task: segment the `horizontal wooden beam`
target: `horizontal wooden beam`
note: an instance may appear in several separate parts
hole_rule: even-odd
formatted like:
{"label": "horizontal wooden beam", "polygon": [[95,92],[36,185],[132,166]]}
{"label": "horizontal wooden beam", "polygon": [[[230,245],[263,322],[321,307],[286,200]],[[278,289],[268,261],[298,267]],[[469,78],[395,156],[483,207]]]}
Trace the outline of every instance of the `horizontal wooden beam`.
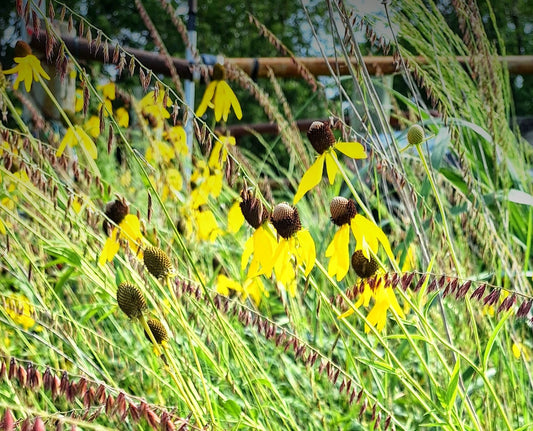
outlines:
{"label": "horizontal wooden beam", "polygon": [[[226,61],[240,68],[249,75],[255,77],[267,77],[270,68],[276,76],[284,78],[296,78],[301,76],[297,66],[293,59],[286,57],[261,57],[257,58],[226,58]],[[344,58],[328,58],[327,61],[320,57],[301,57],[296,60],[304,66],[313,74],[317,76],[331,75],[328,63],[336,74],[345,75],[350,73],[349,67]],[[94,41],[89,45],[88,39],[64,36],[63,41],[70,52],[78,59],[104,62],[105,58],[102,45],[97,50]],[[164,57],[157,53],[131,48],[124,48],[125,51],[134,56],[146,67],[159,74],[170,75],[170,71]],[[371,75],[388,75],[396,72],[397,68],[393,56],[365,56],[363,61]],[[512,56],[498,57],[499,61],[503,62],[511,74],[533,74],[533,55],[523,55],[521,56]],[[184,59],[173,57],[172,60],[177,72],[182,79],[192,79],[191,65]],[[32,47],[39,51],[45,52],[46,35],[42,30],[31,42]],[[470,57],[457,57],[457,60],[463,63],[470,61]],[[108,55],[109,59],[113,58],[115,48],[110,46]],[[422,65],[428,62],[422,57],[418,57],[415,61]],[[358,65],[355,58],[351,60],[352,65]],[[56,43],[56,54],[58,48]]]}

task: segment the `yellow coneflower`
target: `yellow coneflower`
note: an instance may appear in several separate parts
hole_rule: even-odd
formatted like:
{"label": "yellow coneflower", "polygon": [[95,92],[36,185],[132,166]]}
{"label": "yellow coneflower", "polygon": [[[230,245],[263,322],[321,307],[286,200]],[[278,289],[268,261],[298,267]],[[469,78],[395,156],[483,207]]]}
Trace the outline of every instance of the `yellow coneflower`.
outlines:
{"label": "yellow coneflower", "polygon": [[334,135],[328,122],[314,121],[308,129],[307,135],[313,147],[319,155],[315,161],[303,175],[292,203],[296,204],[304,195],[321,181],[325,163],[330,184],[333,184],[338,171],[336,150],[353,159],[363,159],[367,157],[362,144],[355,142],[336,142]]}
{"label": "yellow coneflower", "polygon": [[215,120],[219,122],[222,118],[226,123],[231,107],[234,110],[235,114],[238,119],[242,119],[242,110],[238,100],[233,91],[226,81],[226,72],[224,66],[218,63],[214,65],[212,80],[207,87],[200,104],[196,112],[196,116],[202,116],[206,111],[208,107],[213,108],[215,115]]}
{"label": "yellow coneflower", "polygon": [[26,91],[29,92],[33,81],[39,82],[41,77],[47,80],[50,79],[49,75],[43,69],[39,60],[32,53],[31,47],[25,41],[17,41],[15,48],[15,55],[14,60],[17,66],[4,71],[4,75],[13,74],[18,74],[13,87],[16,91],[18,88],[20,83],[24,82]]}

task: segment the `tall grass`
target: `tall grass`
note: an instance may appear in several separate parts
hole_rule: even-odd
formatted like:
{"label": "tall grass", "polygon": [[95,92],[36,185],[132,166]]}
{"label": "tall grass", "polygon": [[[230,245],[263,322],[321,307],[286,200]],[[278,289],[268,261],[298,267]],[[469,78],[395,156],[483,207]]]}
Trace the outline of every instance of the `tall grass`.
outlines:
{"label": "tall grass", "polygon": [[[112,429],[374,429],[525,430],[533,427],[531,313],[531,247],[533,232],[531,149],[512,126],[507,69],[495,58],[503,50],[487,39],[482,18],[473,2],[452,1],[461,29],[454,33],[432,2],[408,1],[383,3],[381,18],[389,33],[376,35],[374,18],[358,16],[349,2],[328,2],[327,24],[339,58],[358,58],[347,78],[336,75],[320,84],[302,68],[302,77],[312,85],[331,86],[339,96],[331,100],[318,96],[337,121],[336,138],[361,141],[368,156],[364,161],[338,157],[340,172],[331,186],[325,178],[296,205],[303,227],[309,231],[316,245],[316,264],[308,276],[298,267],[294,297],[275,277],[260,276],[265,291],[249,290],[240,257],[253,230],[248,224],[233,230],[227,215],[241,199],[241,189],[249,190],[269,212],[280,202],[291,202],[304,173],[317,156],[306,137],[297,133],[296,118],[306,114],[289,105],[275,76],[269,76],[272,94],[235,67],[228,66],[229,84],[245,88],[280,130],[279,137],[257,135],[253,150],[225,144],[229,159],[209,165],[210,152],[221,142],[211,113],[200,119],[183,102],[181,87],[154,74],[68,6],[54,1],[44,14],[32,3],[18,14],[29,25],[47,30],[48,61],[60,76],[76,71],[82,109],[71,113],[56,93],[51,100],[63,122],[60,127],[35,109],[23,90],[14,91],[8,82],[0,91],[2,122],[1,210],[0,405],[3,429],[51,428]],[[355,200],[358,212],[375,222],[386,234],[397,259],[391,260],[381,251],[373,257],[383,265],[381,274],[363,280],[351,269],[341,282],[328,275],[326,249],[338,227],[331,222],[329,204],[336,195]],[[119,251],[110,262],[98,263],[113,224],[105,204],[123,198],[141,221],[142,247],[157,246],[169,257],[173,272],[158,280],[148,272],[136,246],[123,234]],[[108,52],[108,60],[122,74],[141,78],[135,92],[117,85],[116,98],[106,105],[99,75],[91,76],[64,44],[54,23],[62,22],[81,37],[91,37],[93,49]],[[378,53],[393,51],[399,68],[395,79],[405,81],[405,92],[386,87],[402,131],[391,130],[388,110],[377,95],[384,90],[364,67],[358,37],[362,29]],[[387,326],[381,331],[371,324],[369,312],[377,303],[361,304],[361,294],[378,290],[380,285],[392,288],[402,310],[387,308]],[[93,160],[81,144],[55,155],[70,122],[85,128],[92,115],[99,157]],[[129,319],[117,305],[116,288],[124,280],[135,286],[147,300],[143,319]],[[184,140],[170,138],[171,126],[182,124],[191,117],[195,134],[193,154],[182,155]],[[159,318],[170,339],[154,347],[145,332],[149,318]],[[427,139],[421,145],[407,147],[407,129],[414,123],[424,126]],[[136,5],[162,53],[166,50],[140,1]],[[288,50],[253,17],[261,33],[286,55]],[[129,125],[119,125],[118,107],[129,108]],[[220,274],[233,281],[229,290],[222,287]],[[348,118],[357,119],[362,129],[350,129]],[[49,81],[33,82],[33,88],[49,88]]]}

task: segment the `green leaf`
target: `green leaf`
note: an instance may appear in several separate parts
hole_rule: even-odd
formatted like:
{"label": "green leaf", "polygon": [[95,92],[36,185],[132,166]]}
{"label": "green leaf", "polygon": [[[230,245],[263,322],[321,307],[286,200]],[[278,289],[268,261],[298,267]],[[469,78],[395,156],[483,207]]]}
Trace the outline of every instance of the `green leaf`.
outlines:
{"label": "green leaf", "polygon": [[446,178],[457,188],[467,196],[469,196],[468,187],[461,174],[457,170],[447,167],[443,167],[439,169],[440,173]]}
{"label": "green leaf", "polygon": [[460,361],[458,356],[455,364],[446,393],[445,398],[446,407],[449,412],[454,404],[457,393],[460,373]]}
{"label": "green leaf", "polygon": [[493,346],[497,336],[503,326],[503,325],[510,315],[511,311],[505,313],[505,314],[497,325],[494,329],[487,343],[483,356],[482,369],[484,373],[487,368],[488,361]]}

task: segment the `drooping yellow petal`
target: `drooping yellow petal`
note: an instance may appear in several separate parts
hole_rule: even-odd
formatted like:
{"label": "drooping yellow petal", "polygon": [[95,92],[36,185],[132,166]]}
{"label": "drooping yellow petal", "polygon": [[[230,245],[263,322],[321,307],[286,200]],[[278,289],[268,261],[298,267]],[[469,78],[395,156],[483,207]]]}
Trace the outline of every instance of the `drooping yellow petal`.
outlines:
{"label": "drooping yellow petal", "polygon": [[244,223],[244,217],[240,208],[240,201],[235,201],[228,212],[228,219],[227,232],[233,234],[240,230],[240,229]]}
{"label": "drooping yellow petal", "polygon": [[326,250],[325,256],[330,258],[328,265],[328,273],[331,277],[336,276],[338,282],[345,277],[349,270],[350,265],[349,244],[349,239],[350,229],[348,224],[344,224],[336,233],[333,239]]}
{"label": "drooping yellow petal", "polygon": [[231,279],[223,274],[218,274],[216,282],[216,289],[217,293],[225,296],[229,296],[231,291],[240,292],[242,291],[242,286],[236,281]]}
{"label": "drooping yellow petal", "polygon": [[196,116],[200,117],[201,116],[205,113],[209,105],[212,104],[212,100],[217,84],[220,81],[211,81],[207,87],[203,96],[200,104],[197,109],[196,114]]}
{"label": "drooping yellow petal", "polygon": [[91,136],[95,138],[97,138],[100,134],[100,121],[98,117],[94,115],[93,115],[84,123],[83,127],[86,132]]}
{"label": "drooping yellow petal", "polygon": [[296,236],[298,243],[296,251],[297,255],[299,259],[304,265],[305,269],[304,273],[306,277],[307,277],[313,268],[315,264],[316,256],[316,249],[314,241],[308,230],[302,229],[297,232]]}
{"label": "drooping yellow petal", "polygon": [[382,230],[374,222],[359,214],[358,214],[351,220],[351,226],[354,237],[355,237],[358,249],[362,249],[364,254],[367,259],[370,259],[370,254],[367,249],[365,249],[364,244],[367,244],[370,249],[376,254],[378,250],[378,244],[381,243],[387,255],[391,261],[396,260],[392,252],[388,239]]}
{"label": "drooping yellow petal", "polygon": [[[239,121],[242,117],[242,110],[239,102],[235,94],[227,82],[223,81],[220,83],[224,86],[225,96],[227,103],[232,107],[234,112],[236,116]],[[229,112],[229,107],[228,110]],[[226,121],[227,117],[225,120]]]}
{"label": "drooping yellow petal", "polygon": [[56,152],[56,157],[60,157],[64,151],[67,145],[71,147],[73,147],[77,144],[77,140],[75,136],[74,128],[73,127],[69,127],[66,132]]}
{"label": "drooping yellow petal", "polygon": [[256,277],[252,278],[247,278],[243,284],[243,289],[244,293],[243,300],[250,296],[255,304],[258,306],[263,295],[267,298],[269,296],[268,291],[265,290],[264,285],[260,277]]}
{"label": "drooping yellow petal", "polygon": [[333,151],[326,151],[325,153],[326,169],[328,177],[329,183],[333,184],[338,171],[338,166],[336,162],[337,157],[335,152]]}
{"label": "drooping yellow petal", "polygon": [[89,156],[93,159],[97,159],[97,149],[95,144],[89,135],[83,130],[81,126],[75,126],[75,132],[77,133],[83,147],[87,152]]}
{"label": "drooping yellow petal", "polygon": [[303,175],[299,185],[296,193],[294,197],[293,204],[296,204],[306,193],[317,185],[321,181],[323,172],[324,164],[325,157],[327,153],[321,154]]}
{"label": "drooping yellow petal", "polygon": [[107,239],[98,260],[99,265],[103,266],[107,262],[111,262],[118,251],[120,246],[118,239],[118,232],[117,228],[114,228],[111,234]]}
{"label": "drooping yellow petal", "polygon": [[254,240],[252,236],[247,239],[247,240],[244,246],[243,252],[241,258],[241,270],[245,269],[251,256],[253,252]]}
{"label": "drooping yellow petal", "polygon": [[364,150],[363,145],[357,142],[339,142],[334,145],[334,148],[349,157],[353,159],[365,159],[367,156]]}
{"label": "drooping yellow petal", "polygon": [[221,231],[218,227],[215,217],[211,210],[206,210],[198,213],[196,222],[197,220],[198,231],[197,233],[200,240],[214,241]]}
{"label": "drooping yellow petal", "polygon": [[221,152],[223,147],[223,145],[219,140],[215,141],[215,142],[212,150],[208,160],[208,164],[210,167],[217,168],[221,168],[221,164],[226,160],[222,160],[221,156]]}
{"label": "drooping yellow petal", "polygon": [[260,225],[255,231],[253,235],[254,258],[259,262],[259,273],[268,276],[271,274],[274,264],[275,250],[278,244],[271,231],[264,226],[266,225]]}
{"label": "drooping yellow petal", "polygon": [[[388,296],[386,292],[384,287],[381,286],[376,289],[375,296],[375,300],[374,305],[368,314],[367,317],[368,324],[375,327],[380,332],[384,329],[387,319],[387,311],[389,307]],[[371,332],[369,326],[365,324],[365,332],[367,333]]]}

